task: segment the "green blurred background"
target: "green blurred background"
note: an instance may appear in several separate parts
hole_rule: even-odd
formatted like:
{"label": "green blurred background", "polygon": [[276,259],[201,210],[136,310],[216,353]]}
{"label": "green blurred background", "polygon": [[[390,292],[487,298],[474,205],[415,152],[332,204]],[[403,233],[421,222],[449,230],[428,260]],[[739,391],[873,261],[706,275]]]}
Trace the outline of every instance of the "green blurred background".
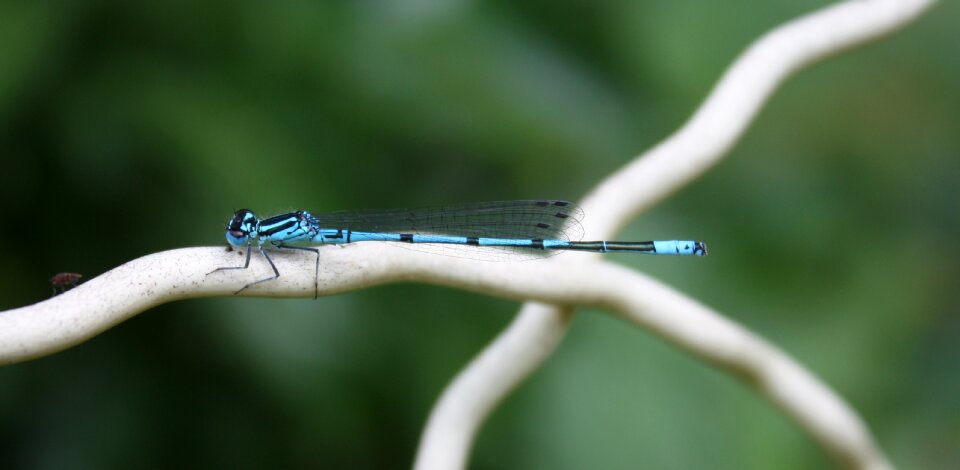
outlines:
{"label": "green blurred background", "polygon": [[[234,208],[249,207],[265,214],[298,208],[319,211],[537,197],[578,199],[598,181],[683,124],[729,63],[749,42],[778,23],[831,3],[826,1],[760,2],[501,1],[295,2],[164,2],[160,5],[105,0],[84,2],[0,2],[0,202],[3,212],[0,310],[22,306],[50,297],[49,276],[67,270],[92,277],[134,258],[177,247],[224,244],[223,227]],[[946,468],[960,461],[960,345],[957,185],[960,181],[960,48],[957,3],[945,1],[926,17],[888,39],[805,70],[780,89],[724,163],[628,227],[619,239],[696,238],[710,242],[711,256],[705,259],[614,258],[672,284],[782,347],[834,388],[861,413],[892,460],[905,468]],[[204,467],[404,468],[410,465],[429,409],[454,374],[513,318],[517,304],[432,286],[394,285],[314,301],[218,298],[186,301],[155,308],[69,351],[0,369],[0,468],[58,469]],[[833,463],[798,427],[735,379],[703,364],[641,330],[602,312],[582,311],[556,355],[497,410],[477,440],[470,468],[798,468],[821,468]]]}

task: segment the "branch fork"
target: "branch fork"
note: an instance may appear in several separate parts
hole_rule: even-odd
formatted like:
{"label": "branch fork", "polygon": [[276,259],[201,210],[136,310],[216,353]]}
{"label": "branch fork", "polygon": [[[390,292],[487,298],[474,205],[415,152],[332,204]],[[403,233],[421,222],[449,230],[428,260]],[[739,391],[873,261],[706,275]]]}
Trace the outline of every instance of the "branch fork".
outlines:
{"label": "branch fork", "polygon": [[[391,282],[428,282],[526,302],[511,325],[481,352],[450,384],[433,409],[423,434],[414,467],[421,470],[464,468],[477,431],[495,406],[550,355],[565,335],[573,307],[590,305],[608,310],[737,377],[785,413],[841,463],[852,468],[892,468],[858,415],[833,391],[785,353],[720,314],[654,279],[591,255],[568,255],[543,261],[516,263],[481,263],[424,254],[376,244],[359,244],[342,247],[321,247],[319,274],[314,278],[315,260],[313,253],[278,253],[273,256],[282,277],[245,289],[240,296],[302,297],[333,294]],[[680,130],[599,184],[581,203],[590,216],[583,224],[589,239],[610,239],[626,222],[711,168],[740,137],[767,98],[787,76],[806,65],[905,26],[932,5],[934,0],[862,0],[842,2],[786,23],[761,37],[732,64],[701,107]],[[26,361],[76,345],[137,314],[165,302],[197,297],[229,295],[253,279],[273,274],[264,262],[252,262],[249,269],[208,273],[219,267],[242,264],[242,258],[220,248],[188,248],[152,254],[126,263],[59,296],[37,304],[0,313],[0,365]]]}

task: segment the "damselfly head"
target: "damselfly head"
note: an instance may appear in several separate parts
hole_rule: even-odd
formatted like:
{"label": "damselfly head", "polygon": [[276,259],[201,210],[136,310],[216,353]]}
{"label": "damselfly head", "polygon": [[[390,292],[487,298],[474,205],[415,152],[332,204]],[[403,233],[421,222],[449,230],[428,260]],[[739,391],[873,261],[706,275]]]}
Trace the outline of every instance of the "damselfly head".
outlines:
{"label": "damselfly head", "polygon": [[233,246],[243,246],[247,244],[251,235],[256,233],[256,226],[258,222],[257,218],[252,211],[245,209],[236,211],[226,227],[226,240]]}

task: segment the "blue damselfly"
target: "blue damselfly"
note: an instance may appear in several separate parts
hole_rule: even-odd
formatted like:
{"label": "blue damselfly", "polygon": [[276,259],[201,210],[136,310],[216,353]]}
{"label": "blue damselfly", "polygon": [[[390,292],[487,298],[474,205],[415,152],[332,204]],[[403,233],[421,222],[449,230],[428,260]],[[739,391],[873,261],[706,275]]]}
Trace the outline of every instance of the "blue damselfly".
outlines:
{"label": "blue damselfly", "polygon": [[341,212],[314,215],[302,209],[260,220],[251,210],[242,209],[235,212],[226,229],[226,238],[231,247],[247,247],[244,266],[222,267],[215,271],[249,268],[252,250],[255,246],[272,268],[274,275],[245,285],[237,293],[251,286],[278,278],[280,274],[268,253],[268,249],[285,249],[309,251],[317,255],[315,276],[319,268],[319,250],[314,246],[375,241],[394,242],[408,248],[454,256],[485,260],[512,260],[548,256],[562,251],[623,252],[665,255],[682,255],[705,256],[708,250],[703,242],[674,240],[664,241],[578,241],[584,232],[580,224],[584,212],[575,204],[559,200],[519,200],[468,204],[416,209],[399,209],[375,211]]}

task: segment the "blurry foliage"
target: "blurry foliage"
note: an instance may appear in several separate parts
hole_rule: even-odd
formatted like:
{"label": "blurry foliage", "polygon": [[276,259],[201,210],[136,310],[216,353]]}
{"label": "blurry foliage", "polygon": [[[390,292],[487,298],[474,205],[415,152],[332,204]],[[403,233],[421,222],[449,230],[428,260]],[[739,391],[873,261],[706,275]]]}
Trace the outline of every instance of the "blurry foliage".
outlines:
{"label": "blurry foliage", "polygon": [[[0,2],[0,198],[5,216],[0,280],[3,310],[45,299],[54,272],[78,271],[88,279],[137,256],[176,247],[223,244],[222,226],[233,209],[246,206],[265,214],[299,207],[316,211],[532,197],[578,198],[599,180],[682,124],[735,55],[764,30],[829,2],[520,2],[412,1],[389,2],[104,2]],[[620,238],[701,238],[710,242],[712,256],[704,260],[616,258],[672,283],[787,349],[862,412],[884,448],[904,467],[936,468],[960,461],[958,263],[952,245],[958,235],[960,42],[954,40],[958,6],[945,1],[930,16],[886,40],[803,71],[778,92],[728,160],[629,228]],[[445,384],[514,315],[515,304],[435,287],[401,284],[317,300],[197,299],[156,308],[68,352],[0,369],[0,468],[104,468],[194,466],[398,468],[410,465],[427,413]],[[554,358],[497,410],[477,442],[472,468],[821,468],[829,461],[790,421],[732,379],[610,316],[585,311]]]}

